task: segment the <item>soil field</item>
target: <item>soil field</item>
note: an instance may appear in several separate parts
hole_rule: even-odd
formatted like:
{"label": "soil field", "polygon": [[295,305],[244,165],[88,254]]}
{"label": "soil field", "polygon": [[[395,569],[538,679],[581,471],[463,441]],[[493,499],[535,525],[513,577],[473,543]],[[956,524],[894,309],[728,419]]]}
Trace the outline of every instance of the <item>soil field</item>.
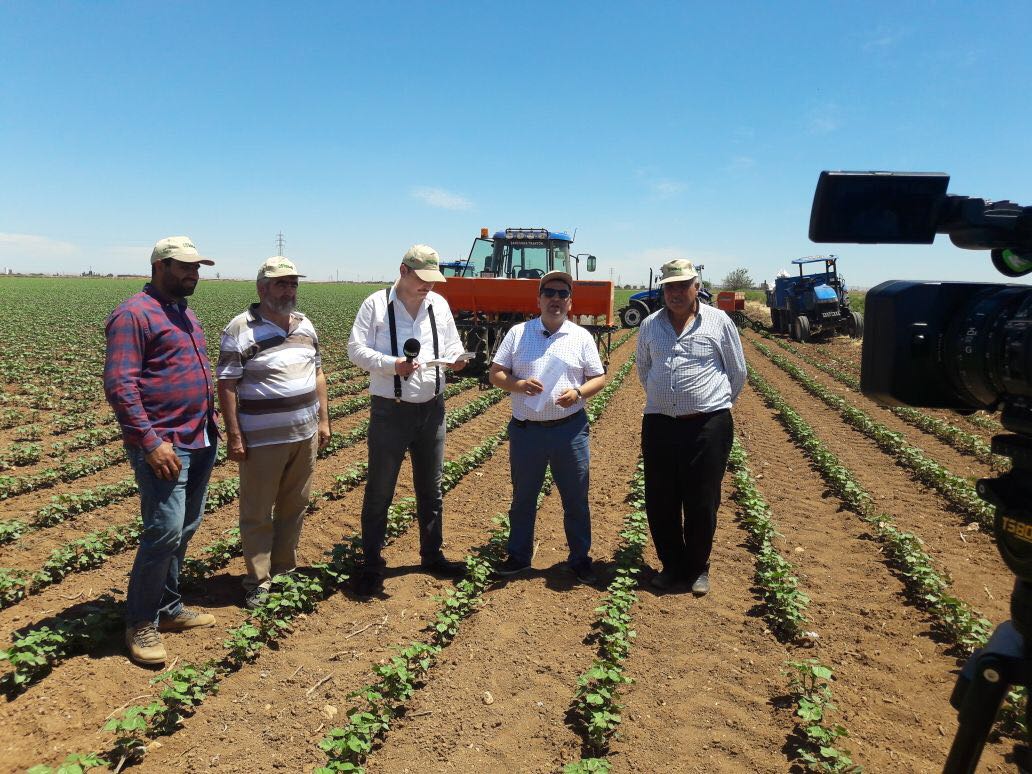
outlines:
{"label": "soil field", "polygon": [[[264,623],[240,608],[243,562],[232,549],[204,551],[231,538],[237,515],[234,463],[220,462],[212,478],[213,503],[187,555],[201,560],[187,603],[217,616],[215,629],[165,636],[175,680],[136,666],[124,654],[118,616],[135,550],[132,532],[137,506],[101,387],[104,316],[141,283],[115,280],[34,281],[0,277],[0,321],[10,326],[34,309],[52,309],[55,324],[43,341],[15,342],[0,355],[0,645],[0,688],[0,772],[57,766],[75,755],[88,770],[275,771],[351,770],[325,750],[335,738],[366,746],[355,760],[369,772],[481,771],[784,772],[808,769],[806,728],[831,730],[823,760],[830,768],[834,752],[869,771],[940,771],[958,723],[948,701],[959,667],[989,629],[1007,619],[1012,577],[997,552],[983,514],[964,493],[1001,463],[974,451],[994,433],[992,417],[976,425],[943,411],[924,413],[959,432],[948,436],[868,401],[849,385],[859,370],[860,343],[845,339],[797,345],[746,328],[741,334],[752,377],[732,412],[742,457],[725,479],[708,596],[653,592],[647,582],[659,564],[647,539],[639,557],[627,549],[643,526],[634,520],[643,392],[633,368],[635,332],[618,331],[608,374],[615,387],[592,406],[590,494],[598,585],[581,585],[565,567],[566,548],[559,492],[546,490],[540,505],[532,573],[506,581],[476,581],[478,563],[498,560],[491,543],[511,495],[505,428],[509,401],[464,382],[451,387],[446,457],[457,472],[445,496],[445,550],[450,557],[470,556],[470,575],[458,585],[419,571],[417,532],[399,515],[397,536],[384,552],[390,569],[383,595],[362,602],[326,574],[333,568],[346,572],[362,500],[365,377],[346,360],[345,344],[353,313],[371,287],[303,285],[299,305],[317,324],[330,385],[335,447],[319,463],[300,550],[309,586],[286,586],[274,633],[244,659],[227,642]],[[220,328],[251,299],[248,283],[201,282],[194,305],[214,353]],[[987,743],[979,771],[1012,770],[1013,720]],[[582,695],[602,696],[600,663],[613,691],[594,705],[601,730],[592,734]],[[763,553],[752,529],[761,502],[773,526]],[[797,715],[801,694],[824,709],[818,725]],[[364,737],[358,732],[370,707],[381,707],[383,723]],[[411,495],[411,475],[404,466],[395,502]],[[29,664],[33,636],[51,648]],[[774,575],[760,568],[771,553],[783,561]],[[599,631],[612,633],[620,652],[605,651]],[[933,601],[917,574],[953,602]],[[805,673],[814,677],[809,694],[790,679]],[[934,465],[915,472],[913,448]],[[899,533],[916,537],[901,554]]]}

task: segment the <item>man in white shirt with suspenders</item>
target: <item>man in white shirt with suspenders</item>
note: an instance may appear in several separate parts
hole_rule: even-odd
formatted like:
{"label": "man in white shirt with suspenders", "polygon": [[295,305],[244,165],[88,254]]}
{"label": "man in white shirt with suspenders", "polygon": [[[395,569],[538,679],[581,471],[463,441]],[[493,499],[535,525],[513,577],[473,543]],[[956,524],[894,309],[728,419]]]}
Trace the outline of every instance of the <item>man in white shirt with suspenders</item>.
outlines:
{"label": "man in white shirt with suspenders", "polygon": [[443,501],[441,489],[445,439],[444,374],[442,366],[422,366],[430,361],[445,361],[452,370],[460,371],[466,362],[457,360],[464,350],[447,300],[432,291],[434,283],[447,281],[439,270],[439,254],[427,245],[414,245],[403,256],[399,277],[393,287],[370,295],[358,310],[348,342],[348,355],[352,362],[370,373],[371,415],[368,436],[368,474],[361,517],[364,563],[356,578],[355,591],[362,597],[381,592],[386,565],[381,553],[386,538],[387,516],[405,451],[411,455],[420,537],[421,567],[432,573],[456,578],[464,573],[464,563],[447,560],[443,553]]}

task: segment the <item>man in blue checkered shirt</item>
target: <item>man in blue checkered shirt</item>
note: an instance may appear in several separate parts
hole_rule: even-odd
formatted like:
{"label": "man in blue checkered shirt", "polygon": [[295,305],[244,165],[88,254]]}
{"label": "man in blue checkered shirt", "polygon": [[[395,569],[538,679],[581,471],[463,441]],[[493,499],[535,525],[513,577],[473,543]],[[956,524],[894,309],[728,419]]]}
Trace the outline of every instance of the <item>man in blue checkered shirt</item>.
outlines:
{"label": "man in blue checkered shirt", "polygon": [[678,259],[660,267],[665,306],[642,321],[637,346],[637,369],[647,397],[642,426],[646,512],[657,553],[663,567],[651,580],[652,588],[666,592],[681,582],[687,582],[696,596],[704,596],[710,589],[708,570],[723,479],[733,439],[732,404],[744,386],[747,372],[738,330],[725,312],[699,303],[700,280],[692,262]]}

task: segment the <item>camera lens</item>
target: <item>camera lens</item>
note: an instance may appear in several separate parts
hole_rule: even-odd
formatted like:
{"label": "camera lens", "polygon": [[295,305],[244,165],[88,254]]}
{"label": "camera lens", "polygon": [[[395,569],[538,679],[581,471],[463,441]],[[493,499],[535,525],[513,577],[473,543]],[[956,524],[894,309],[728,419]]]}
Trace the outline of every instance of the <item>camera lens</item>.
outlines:
{"label": "camera lens", "polygon": [[993,288],[979,292],[962,307],[944,338],[946,344],[945,363],[950,381],[960,396],[974,407],[993,408],[1002,397],[1032,397],[1032,288],[1010,287]]}

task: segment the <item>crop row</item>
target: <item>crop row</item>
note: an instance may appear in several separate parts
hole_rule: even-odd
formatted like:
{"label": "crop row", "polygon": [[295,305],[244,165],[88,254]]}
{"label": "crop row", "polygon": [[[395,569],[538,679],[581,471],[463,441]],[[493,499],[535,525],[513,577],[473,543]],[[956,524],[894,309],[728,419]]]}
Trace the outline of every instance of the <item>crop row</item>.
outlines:
{"label": "crop row", "polygon": [[[425,629],[426,639],[403,646],[391,660],[374,668],[377,680],[353,693],[362,701],[348,712],[348,724],[329,731],[320,744],[320,749],[327,754],[327,765],[316,770],[318,774],[330,772],[364,772],[365,759],[377,744],[381,743],[396,720],[404,714],[406,705],[443,648],[452,641],[462,620],[476,610],[494,567],[503,556],[509,528],[503,517],[498,516],[498,525],[489,535],[487,543],[467,559],[467,576],[454,590],[449,590],[437,614]],[[588,407],[589,421],[594,422],[603,414],[634,361],[634,355],[611,379],[607,387],[590,401]],[[550,472],[539,498],[539,504],[550,486]],[[444,480],[449,482],[449,473],[446,465]],[[613,348],[629,339],[625,335]]]}
{"label": "crop row", "polygon": [[[36,680],[49,673],[55,663],[79,652],[86,646],[109,633],[94,625],[98,619],[91,618],[82,631],[82,623],[61,621],[56,626],[44,625],[31,628],[13,639],[11,647],[0,653],[0,660],[9,660],[15,667],[15,672],[0,684],[9,694],[19,692]],[[226,536],[203,550],[204,559],[188,559],[184,562],[182,583],[197,583],[241,553],[239,531],[234,529]],[[468,471],[489,457],[505,433],[494,435],[468,454],[445,463],[442,491],[449,491]],[[488,394],[449,414],[448,425],[456,427],[482,413],[497,401],[500,395]],[[205,511],[210,512],[238,496],[239,478],[233,477],[210,488]],[[365,479],[367,463],[360,463],[342,476],[338,476],[329,492],[312,495],[312,502],[322,497],[334,500],[343,490],[342,479],[349,481],[353,487]],[[44,577],[29,576],[27,593],[34,593],[47,584]],[[102,545],[90,553],[90,561],[96,562],[104,554]],[[139,524],[134,524],[135,530],[138,537]]]}
{"label": "crop row", "polygon": [[[810,599],[800,591],[794,567],[778,553],[773,543],[776,534],[772,511],[760,493],[750,470],[745,450],[735,438],[729,462],[734,488],[734,498],[740,507],[738,519],[749,535],[748,544],[755,555],[755,579],[762,594],[771,631],[782,640],[794,644],[808,646],[816,641],[818,633],[802,629],[808,622],[805,611]],[[828,714],[833,708],[830,684],[835,675],[816,658],[786,662],[789,679],[789,692],[795,704],[794,715],[796,727],[789,741],[789,747],[795,755],[794,762],[806,771],[823,772],[856,771],[849,752],[836,746],[839,739],[850,735],[840,723],[828,723]]]}
{"label": "crop row", "polygon": [[[131,524],[99,530],[55,550],[39,572],[33,573],[0,568],[0,609],[7,607],[62,579],[69,574],[99,567],[110,557],[135,545],[142,525],[137,518]],[[219,508],[232,502],[239,496],[239,478],[234,475],[208,487],[205,513],[212,513]],[[347,434],[334,434],[330,444],[319,453],[320,458],[324,458],[365,438],[368,431],[368,420]],[[20,521],[0,523],[0,542],[4,542],[3,537],[13,531],[16,535],[26,530]],[[445,394],[455,394],[472,386],[476,380],[469,379],[450,386]],[[463,421],[467,421],[486,407],[482,405],[478,411],[465,413]],[[224,459],[225,451],[220,449],[220,457]],[[459,424],[452,420],[453,427]]]}
{"label": "crop row", "polygon": [[856,478],[820,440],[806,421],[783,399],[778,391],[750,367],[749,380],[765,402],[777,412],[780,421],[844,506],[859,516],[874,529],[878,539],[885,547],[890,566],[902,581],[912,603],[931,614],[937,626],[949,640],[969,652],[986,641],[990,627],[989,622],[951,594],[949,578],[935,570],[930,556],[923,549],[918,536],[899,530],[890,515],[878,511],[873,498]]}
{"label": "crop row", "polygon": [[[217,691],[219,683],[228,675],[256,659],[265,645],[281,638],[291,631],[291,623],[297,615],[314,611],[320,601],[341,588],[352,574],[360,555],[359,536],[354,534],[350,540],[334,545],[329,562],[313,566],[309,571],[276,576],[272,590],[262,605],[253,612],[245,623],[230,632],[225,644],[227,652],[223,658],[198,665],[187,665],[158,676],[153,682],[161,682],[165,687],[159,697],[147,705],[130,707],[104,727],[116,736],[109,750],[88,757],[118,768],[142,756],[146,748],[143,740],[173,733],[207,696]],[[402,533],[415,518],[415,503],[409,497],[390,507],[387,540],[392,540]],[[467,460],[465,474],[479,466],[489,456],[481,452],[488,448],[494,449],[506,433],[504,428],[462,458]],[[36,767],[35,772],[51,771],[46,767]]]}
{"label": "crop row", "polygon": [[569,715],[573,726],[583,737],[591,756],[566,764],[563,769],[564,774],[583,774],[587,772],[608,772],[611,768],[607,757],[610,742],[622,721],[619,687],[633,681],[624,674],[623,664],[627,657],[636,634],[633,628],[631,610],[637,600],[638,575],[644,563],[644,549],[648,539],[647,520],[644,511],[644,476],[640,460],[631,482],[628,500],[635,509],[625,516],[615,557],[615,576],[607,588],[607,595],[596,611],[599,615],[588,638],[597,645],[596,655],[590,668],[578,677]]}
{"label": "crop row", "polygon": [[97,455],[79,458],[53,468],[47,468],[34,474],[23,476],[0,476],[0,501],[18,495],[53,486],[60,482],[69,482],[100,471],[125,459],[125,455],[122,447],[108,449]]}
{"label": "crop row", "polygon": [[785,358],[776,354],[759,342],[753,340],[752,345],[789,375],[807,391],[838,412],[847,423],[872,440],[901,466],[912,472],[916,478],[937,491],[961,512],[974,519],[984,526],[991,527],[995,509],[979,497],[974,487],[967,480],[953,474],[916,447],[908,443],[900,434],[893,432],[873,419],[866,413],[824,387]]}
{"label": "crop row", "polygon": [[[888,407],[889,411],[905,422],[937,438],[955,449],[997,469],[1005,470],[1010,468],[1010,459],[992,454],[990,446],[979,437],[963,430],[943,420],[911,407]],[[855,392],[862,392],[859,380],[854,376],[808,355],[800,348],[765,333],[767,338],[812,366],[819,369]]]}

